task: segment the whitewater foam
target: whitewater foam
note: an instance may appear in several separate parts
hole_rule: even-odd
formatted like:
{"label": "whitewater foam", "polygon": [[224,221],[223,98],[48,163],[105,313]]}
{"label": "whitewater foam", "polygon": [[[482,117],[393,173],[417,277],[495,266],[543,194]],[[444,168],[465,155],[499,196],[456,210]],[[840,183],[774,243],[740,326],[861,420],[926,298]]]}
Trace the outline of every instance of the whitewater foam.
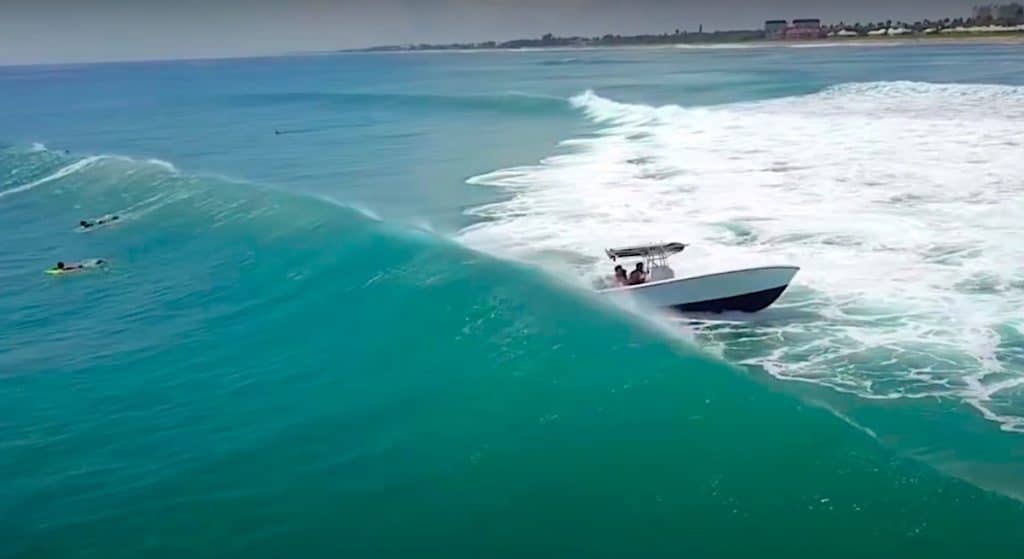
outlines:
{"label": "whitewater foam", "polygon": [[801,49],[826,48],[853,48],[876,47],[892,47],[905,46],[908,40],[896,41],[888,41],[875,39],[870,41],[837,41],[821,42],[799,43],[786,43],[782,45],[784,48]]}
{"label": "whitewater foam", "polygon": [[569,102],[600,127],[594,136],[565,140],[559,152],[534,165],[503,169],[470,179],[469,183],[503,188],[511,197],[470,211],[482,220],[459,235],[469,245],[517,258],[534,259],[547,252],[570,251],[589,257],[576,259],[576,270],[589,279],[607,271],[599,256],[608,245],[655,241],[689,241],[693,249],[673,263],[679,273],[698,273],[745,266],[792,263],[804,268],[782,305],[802,309],[815,318],[788,324],[709,324],[703,338],[724,344],[723,351],[737,361],[762,368],[778,378],[818,383],[867,398],[942,397],[960,399],[1008,430],[1024,431],[1024,395],[1013,395],[1024,377],[1020,364],[1008,364],[1003,354],[1010,343],[999,331],[1016,320],[1024,301],[1024,247],[1016,240],[1024,215],[1020,137],[1024,139],[1024,87],[885,82],[839,85],[811,95],[710,107],[650,106],[617,102],[586,91]]}
{"label": "whitewater foam", "polygon": [[171,163],[163,160],[150,158],[145,161],[152,165],[154,165],[172,173],[179,173],[178,169]]}
{"label": "whitewater foam", "polygon": [[675,44],[671,47],[683,50],[741,50],[761,48],[766,48],[774,46],[768,43],[720,43],[716,44]]}
{"label": "whitewater foam", "polygon": [[107,156],[90,156],[63,167],[55,172],[40,179],[14,187],[10,189],[0,192],[0,198],[21,192],[24,192],[45,184],[64,178],[75,173],[83,170],[102,160],[107,159]]}
{"label": "whitewater foam", "polygon": [[[158,159],[137,160],[128,156],[108,154],[87,156],[64,166],[52,173],[37,180],[22,184],[0,192],[0,198],[34,189],[34,188],[63,179],[69,176],[93,167],[102,162],[119,162],[131,165],[145,165],[156,168],[167,173],[178,174],[178,170],[172,163]],[[46,146],[36,143],[27,151],[34,153],[50,151]],[[136,172],[133,170],[128,172],[130,174]]]}

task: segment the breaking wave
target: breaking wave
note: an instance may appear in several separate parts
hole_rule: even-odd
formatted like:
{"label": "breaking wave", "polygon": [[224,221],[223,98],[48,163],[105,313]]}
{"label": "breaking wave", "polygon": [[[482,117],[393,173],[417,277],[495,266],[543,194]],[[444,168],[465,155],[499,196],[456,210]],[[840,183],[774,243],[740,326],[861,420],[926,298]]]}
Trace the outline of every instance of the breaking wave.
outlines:
{"label": "breaking wave", "polygon": [[1017,240],[1024,217],[1024,158],[1024,87],[898,82],[841,84],[810,95],[711,107],[651,106],[618,102],[589,91],[572,98],[571,105],[600,127],[594,135],[564,141],[560,150],[537,164],[500,170],[470,179],[471,184],[496,186],[509,194],[505,200],[470,211],[482,221],[460,233],[467,244],[520,258],[542,260],[545,253],[564,251],[580,254],[574,268],[588,277],[603,273],[605,265],[596,257],[607,246],[649,241],[688,241],[695,249],[675,262],[678,271],[694,273],[763,264],[793,263],[804,268],[779,308],[799,311],[804,318],[787,322],[715,321],[694,327],[705,346],[715,348],[732,361],[765,370],[780,379],[816,383],[866,398],[880,399],[937,397],[967,403],[1005,430],[1024,432],[1024,327],[1019,310],[1024,304],[1024,246]]}

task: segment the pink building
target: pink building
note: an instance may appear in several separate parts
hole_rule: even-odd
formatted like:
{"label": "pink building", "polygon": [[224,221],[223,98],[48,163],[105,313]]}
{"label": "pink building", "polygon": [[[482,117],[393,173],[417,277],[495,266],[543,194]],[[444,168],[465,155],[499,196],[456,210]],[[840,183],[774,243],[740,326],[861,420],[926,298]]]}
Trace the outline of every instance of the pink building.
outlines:
{"label": "pink building", "polygon": [[813,39],[819,38],[823,36],[823,31],[821,27],[821,23],[819,19],[794,19],[791,26],[786,29],[785,38],[790,40]]}

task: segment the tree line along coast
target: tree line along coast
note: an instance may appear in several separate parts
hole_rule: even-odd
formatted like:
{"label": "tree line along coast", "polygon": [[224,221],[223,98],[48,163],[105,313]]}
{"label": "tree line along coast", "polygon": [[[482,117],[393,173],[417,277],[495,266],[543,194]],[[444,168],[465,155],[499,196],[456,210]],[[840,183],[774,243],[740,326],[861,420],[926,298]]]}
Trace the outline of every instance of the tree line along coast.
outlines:
{"label": "tree line along coast", "polygon": [[769,41],[800,41],[830,39],[911,38],[948,38],[997,37],[1024,38],[1024,6],[1018,3],[976,6],[969,17],[923,19],[912,22],[888,20],[883,21],[823,24],[820,19],[809,18],[789,20],[779,19],[767,20],[761,29],[704,31],[702,24],[695,32],[680,28],[668,33],[633,35],[608,34],[592,37],[573,36],[563,37],[549,33],[537,38],[462,43],[386,45],[354,50],[364,52],[410,51],[425,50],[469,50],[586,47],[734,43]]}

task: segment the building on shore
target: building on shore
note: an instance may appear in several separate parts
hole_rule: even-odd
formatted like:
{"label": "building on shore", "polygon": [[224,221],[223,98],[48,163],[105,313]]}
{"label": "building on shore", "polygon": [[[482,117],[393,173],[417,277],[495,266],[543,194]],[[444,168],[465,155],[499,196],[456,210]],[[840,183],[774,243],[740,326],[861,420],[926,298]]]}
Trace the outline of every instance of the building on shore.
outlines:
{"label": "building on shore", "polygon": [[820,19],[794,19],[791,26],[788,27],[785,33],[785,38],[790,40],[813,39],[819,38],[823,36],[823,31]]}
{"label": "building on shore", "polygon": [[995,20],[1012,24],[1017,24],[1024,23],[1024,6],[1018,3],[1011,3],[998,6],[995,11]]}
{"label": "building on shore", "polygon": [[780,40],[784,38],[788,27],[788,20],[776,19],[778,20],[769,20],[765,22],[764,30],[765,32],[765,38],[771,40]]}
{"label": "building on shore", "polygon": [[993,23],[1010,24],[1017,24],[1024,23],[1024,5],[1014,2],[1015,3],[982,5],[974,7],[972,13],[972,18],[976,24],[978,23],[989,24]]}
{"label": "building on shore", "polygon": [[820,19],[794,19],[791,25],[787,20],[779,19],[774,20],[766,20],[764,28],[765,39],[774,40],[791,39],[795,40],[820,38],[825,36],[825,31],[822,27]]}

